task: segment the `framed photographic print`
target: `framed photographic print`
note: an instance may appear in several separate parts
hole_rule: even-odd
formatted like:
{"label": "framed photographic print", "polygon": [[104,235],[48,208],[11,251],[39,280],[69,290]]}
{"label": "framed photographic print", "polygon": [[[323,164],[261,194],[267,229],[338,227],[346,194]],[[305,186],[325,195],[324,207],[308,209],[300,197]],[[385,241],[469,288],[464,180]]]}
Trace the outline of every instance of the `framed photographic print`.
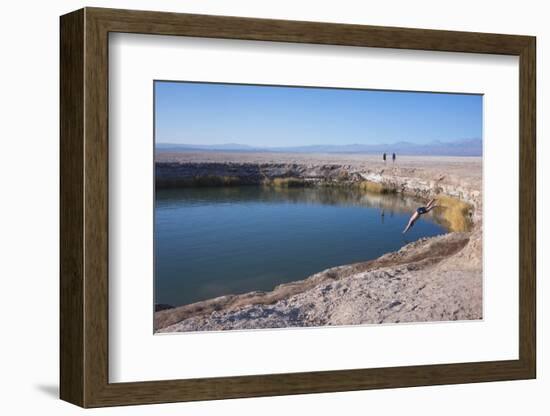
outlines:
{"label": "framed photographic print", "polygon": [[155,403],[523,379],[536,377],[535,290],[535,159],[535,37],[91,8],[61,16],[61,399],[85,407]]}

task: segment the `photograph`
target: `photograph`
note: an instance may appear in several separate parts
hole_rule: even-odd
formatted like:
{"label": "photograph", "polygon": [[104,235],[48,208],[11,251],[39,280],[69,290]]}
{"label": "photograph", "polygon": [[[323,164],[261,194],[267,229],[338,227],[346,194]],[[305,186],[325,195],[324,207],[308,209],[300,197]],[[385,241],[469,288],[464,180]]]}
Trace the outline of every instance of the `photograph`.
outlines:
{"label": "photograph", "polygon": [[440,322],[483,320],[482,204],[483,94],[377,90],[300,86],[238,84],[155,80],[154,85],[154,149],[155,153],[154,248],[154,333],[161,333]]}

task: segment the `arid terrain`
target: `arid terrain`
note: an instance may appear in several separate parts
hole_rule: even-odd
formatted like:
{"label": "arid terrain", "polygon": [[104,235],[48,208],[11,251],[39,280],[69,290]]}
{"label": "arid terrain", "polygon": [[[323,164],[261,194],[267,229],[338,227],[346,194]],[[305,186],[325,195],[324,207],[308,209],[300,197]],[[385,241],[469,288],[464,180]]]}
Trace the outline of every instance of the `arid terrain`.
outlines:
{"label": "arid terrain", "polygon": [[383,162],[381,156],[347,154],[231,153],[198,152],[194,153],[160,153],[156,155],[157,186],[190,186],[207,183],[220,184],[305,183],[309,185],[356,186],[368,192],[398,192],[423,200],[436,197],[440,206],[434,210],[450,232],[444,235],[415,241],[392,253],[388,253],[377,259],[321,271],[301,281],[279,285],[271,291],[231,295],[155,312],[155,332],[165,332],[362,324],[482,319],[482,174],[481,157],[398,157],[396,162]]}

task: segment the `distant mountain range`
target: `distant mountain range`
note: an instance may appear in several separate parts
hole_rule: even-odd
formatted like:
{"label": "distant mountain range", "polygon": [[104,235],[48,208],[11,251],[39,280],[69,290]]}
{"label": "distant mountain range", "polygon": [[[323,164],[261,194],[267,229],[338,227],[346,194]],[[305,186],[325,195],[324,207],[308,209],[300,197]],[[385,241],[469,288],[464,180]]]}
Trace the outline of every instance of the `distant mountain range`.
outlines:
{"label": "distant mountain range", "polygon": [[482,156],[482,143],[481,139],[466,139],[452,142],[435,141],[425,144],[416,144],[404,141],[391,144],[373,144],[319,145],[276,147],[257,147],[234,143],[211,145],[177,144],[169,143],[160,143],[156,145],[156,150],[162,152],[195,152],[200,151],[223,152],[255,152],[314,153],[363,153],[367,154],[392,153],[394,152],[399,155],[430,155],[453,156]]}

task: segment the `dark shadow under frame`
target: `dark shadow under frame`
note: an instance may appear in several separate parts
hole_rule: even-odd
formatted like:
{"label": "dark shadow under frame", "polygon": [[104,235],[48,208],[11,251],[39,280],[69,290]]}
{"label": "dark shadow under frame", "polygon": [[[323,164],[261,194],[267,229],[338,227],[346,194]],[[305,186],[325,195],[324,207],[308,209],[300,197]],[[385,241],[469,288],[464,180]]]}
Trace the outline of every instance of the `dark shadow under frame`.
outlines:
{"label": "dark shadow under frame", "polygon": [[[536,378],[536,134],[536,42],[534,37],[524,36],[322,23],[92,8],[84,8],[61,17],[60,56],[60,326],[60,395],[63,400],[85,407],[91,407],[295,394],[525,379]],[[520,164],[519,279],[519,360],[280,374],[125,383],[108,383],[108,34],[114,32],[339,45],[510,55],[520,56],[519,144]]]}

